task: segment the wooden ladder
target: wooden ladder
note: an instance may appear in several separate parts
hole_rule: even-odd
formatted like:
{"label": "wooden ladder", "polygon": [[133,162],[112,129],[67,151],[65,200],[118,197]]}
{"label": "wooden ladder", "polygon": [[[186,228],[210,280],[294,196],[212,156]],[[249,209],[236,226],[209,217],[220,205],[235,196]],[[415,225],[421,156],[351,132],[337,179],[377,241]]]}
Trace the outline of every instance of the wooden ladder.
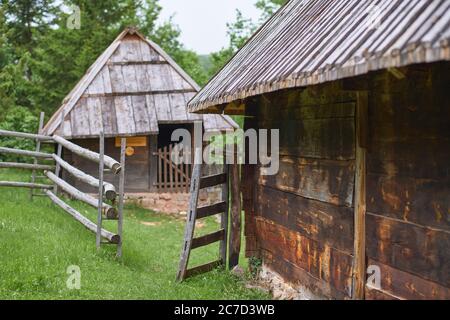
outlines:
{"label": "wooden ladder", "polygon": [[[182,281],[189,277],[208,272],[226,263],[227,253],[228,216],[229,172],[229,166],[224,164],[224,172],[219,174],[201,177],[203,164],[194,164],[191,180],[189,207],[183,245],[180,260],[179,269],[177,275],[177,281]],[[209,245],[220,241],[219,256],[218,260],[202,265],[188,269],[189,258],[192,250]],[[194,238],[195,226],[198,219],[206,218],[217,214],[221,214],[221,229],[216,232]],[[222,185],[222,201],[212,205],[202,207],[198,207],[198,202],[200,190],[218,185]]]}

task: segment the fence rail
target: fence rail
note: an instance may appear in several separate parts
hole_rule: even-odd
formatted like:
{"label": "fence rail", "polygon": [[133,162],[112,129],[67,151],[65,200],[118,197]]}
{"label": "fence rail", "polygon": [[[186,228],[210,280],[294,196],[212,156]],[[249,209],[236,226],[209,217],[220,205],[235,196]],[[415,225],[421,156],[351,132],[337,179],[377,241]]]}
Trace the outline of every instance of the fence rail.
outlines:
{"label": "fence rail", "polygon": [[54,170],[56,166],[50,165],[33,164],[23,163],[22,163],[2,162],[0,162],[0,168],[9,168],[20,169],[39,170]]}
{"label": "fence rail", "polygon": [[[34,158],[33,164],[26,163],[0,162],[0,168],[12,168],[34,170],[30,182],[0,181],[0,187],[18,187],[31,189],[31,196],[44,195],[92,232],[97,234],[97,246],[99,247],[101,243],[98,239],[104,239],[109,243],[117,245],[117,255],[121,257],[122,251],[123,202],[124,198],[123,192],[125,157],[125,139],[121,139],[121,159],[120,163],[102,152],[98,153],[83,148],[57,135],[51,137],[46,135],[0,130],[0,137],[32,139],[36,141],[36,151],[23,150],[11,148],[0,147],[0,154],[11,154]],[[99,165],[99,175],[100,179],[94,178],[63,160],[61,156],[63,147],[76,154]],[[58,188],[78,200],[98,209],[98,215],[97,224],[91,221],[58,197]],[[60,178],[61,168],[78,180],[98,189],[98,199],[79,190]],[[103,172],[107,170],[120,175],[119,183],[121,187],[118,194],[113,184],[103,181]],[[116,235],[102,228],[103,219],[118,220],[118,231]],[[40,152],[41,143],[54,143],[57,147],[57,154]],[[35,183],[36,178],[47,178],[52,184]],[[40,164],[38,159],[54,161],[56,165]],[[43,124],[43,114],[41,113],[39,128],[39,134]],[[44,171],[44,175],[40,177],[36,176],[36,170]],[[34,189],[41,189],[45,193],[37,194],[33,193]],[[104,145],[104,136],[100,133],[100,145]],[[111,206],[103,201],[110,200]]]}
{"label": "fence rail", "polygon": [[[53,138],[55,142],[74,153],[88,160],[98,163],[100,163],[101,159],[99,154],[90,150],[83,148],[59,136],[55,135]],[[103,159],[105,166],[112,170],[113,174],[118,174],[121,169],[121,164],[112,158],[105,155]]]}
{"label": "fence rail", "polygon": [[51,143],[55,143],[53,138],[54,137],[37,134],[26,133],[20,132],[16,132],[4,130],[0,130],[0,137],[9,137],[20,138],[38,140],[42,142]]}

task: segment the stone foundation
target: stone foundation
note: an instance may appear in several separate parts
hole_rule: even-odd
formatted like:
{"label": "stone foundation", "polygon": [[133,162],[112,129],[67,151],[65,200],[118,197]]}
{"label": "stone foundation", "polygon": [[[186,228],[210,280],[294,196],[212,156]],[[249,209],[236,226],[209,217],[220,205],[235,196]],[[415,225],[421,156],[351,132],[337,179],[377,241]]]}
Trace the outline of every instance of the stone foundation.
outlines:
{"label": "stone foundation", "polygon": [[267,265],[263,264],[260,272],[259,273],[258,278],[260,285],[269,290],[272,295],[274,299],[281,300],[323,300],[324,298],[316,295],[310,290],[300,285],[295,285],[288,283],[277,273],[270,269]]}
{"label": "stone foundation", "polygon": [[[135,204],[142,207],[156,212],[163,213],[182,215],[186,213],[188,209],[190,194],[188,193],[126,193],[125,198],[126,202]],[[207,206],[221,201],[221,189],[216,187],[211,188],[200,191],[199,200],[199,206]]]}

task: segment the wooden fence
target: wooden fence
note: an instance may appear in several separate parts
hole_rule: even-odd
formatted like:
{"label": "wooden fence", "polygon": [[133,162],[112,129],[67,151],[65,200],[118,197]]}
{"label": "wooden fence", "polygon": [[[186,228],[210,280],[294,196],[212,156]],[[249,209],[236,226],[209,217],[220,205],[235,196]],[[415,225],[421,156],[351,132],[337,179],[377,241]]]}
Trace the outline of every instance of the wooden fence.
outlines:
{"label": "wooden fence", "polygon": [[[121,139],[121,156],[120,163],[104,154],[104,135],[100,132],[100,153],[96,153],[81,147],[58,136],[47,136],[36,134],[0,130],[0,137],[6,137],[32,139],[36,141],[36,150],[32,151],[0,147],[0,153],[13,154],[32,158],[33,163],[0,162],[0,168],[12,168],[28,170],[32,170],[31,182],[0,181],[0,187],[21,187],[30,189],[31,200],[35,196],[47,196],[51,201],[64,210],[89,230],[96,234],[96,244],[98,248],[103,244],[117,244],[117,256],[122,255],[122,238],[123,216],[125,156],[126,139]],[[79,156],[99,164],[99,179],[93,177],[74,167],[62,159],[63,147]],[[62,192],[97,209],[97,224],[91,221],[58,197]],[[79,190],[60,178],[63,169],[76,179],[89,185],[97,188],[98,192],[95,197]],[[120,175],[118,193],[113,185],[102,180],[105,169]],[[113,233],[103,229],[101,224],[105,220],[116,220],[118,224],[117,233]],[[56,146],[56,154],[41,152],[42,143],[50,143]],[[49,183],[36,183],[36,178],[45,178]],[[44,115],[41,114],[39,129],[42,129]],[[42,191],[38,194],[34,193],[36,189]],[[37,172],[41,172],[43,174],[37,177]],[[39,163],[44,160],[48,163]],[[107,240],[102,243],[102,239]]]}
{"label": "wooden fence", "polygon": [[176,145],[170,145],[159,149],[152,154],[156,156],[158,160],[157,181],[154,185],[159,193],[179,193],[183,192],[188,193],[190,188],[192,169],[192,165],[183,163],[181,164],[177,164],[172,160],[171,156]]}

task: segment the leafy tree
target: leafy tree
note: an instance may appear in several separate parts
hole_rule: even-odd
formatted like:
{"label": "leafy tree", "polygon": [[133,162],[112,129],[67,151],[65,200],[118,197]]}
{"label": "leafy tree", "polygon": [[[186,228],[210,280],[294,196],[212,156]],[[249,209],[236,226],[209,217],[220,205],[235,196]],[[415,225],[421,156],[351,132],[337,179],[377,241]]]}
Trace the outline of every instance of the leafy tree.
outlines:
{"label": "leafy tree", "polygon": [[236,20],[231,23],[227,23],[227,27],[228,29],[227,34],[229,38],[229,42],[228,47],[224,48],[218,52],[211,55],[211,62],[212,64],[208,74],[211,76],[218,72],[244,44],[254,31],[255,31],[256,27],[252,20],[244,17],[241,11],[236,10]]}
{"label": "leafy tree", "polygon": [[35,52],[36,58],[31,61],[30,67],[33,71],[32,84],[29,93],[24,95],[33,97],[33,105],[26,105],[32,110],[38,111],[42,110],[46,112],[47,116],[51,115],[61,102],[101,53],[105,50],[121,30],[128,26],[137,26],[145,36],[149,37],[159,44],[196,80],[201,84],[205,82],[207,78],[205,72],[199,66],[198,57],[194,52],[185,50],[179,40],[180,30],[170,21],[158,26],[157,22],[161,9],[158,0],[105,0],[101,1],[83,0],[63,0],[64,9],[76,6],[80,8],[80,18],[81,24],[79,29],[71,29],[67,27],[67,21],[73,13],[66,10],[55,11],[55,16],[52,27],[40,38]]}
{"label": "leafy tree", "polygon": [[255,6],[262,11],[262,14],[260,20],[262,22],[264,22],[274,14],[281,6],[285,4],[288,0],[258,0]]}
{"label": "leafy tree", "polygon": [[241,11],[236,10],[236,17],[234,22],[226,24],[228,29],[227,34],[229,38],[229,43],[227,47],[211,55],[211,66],[207,72],[210,77],[217,73],[246,42],[259,26],[266,21],[269,17],[273,15],[275,11],[288,1],[286,0],[258,0],[255,5],[259,9],[263,12],[258,22],[254,22],[250,19],[244,17]]}
{"label": "leafy tree", "polygon": [[25,50],[31,53],[36,45],[40,35],[44,33],[51,26],[54,9],[54,1],[50,0],[1,0],[1,4],[6,24],[9,30],[8,35],[10,43],[19,50]]}
{"label": "leafy tree", "polygon": [[[31,113],[28,109],[21,107],[15,107],[10,110],[8,114],[4,120],[0,122],[0,129],[14,131],[32,132],[36,132],[38,124],[38,120],[36,116]],[[4,138],[0,137],[0,146],[5,147],[16,148],[24,150],[33,150],[35,147],[34,141],[27,139],[20,139]],[[20,156],[4,154],[0,154],[0,160],[3,161],[24,162],[28,159]]]}

